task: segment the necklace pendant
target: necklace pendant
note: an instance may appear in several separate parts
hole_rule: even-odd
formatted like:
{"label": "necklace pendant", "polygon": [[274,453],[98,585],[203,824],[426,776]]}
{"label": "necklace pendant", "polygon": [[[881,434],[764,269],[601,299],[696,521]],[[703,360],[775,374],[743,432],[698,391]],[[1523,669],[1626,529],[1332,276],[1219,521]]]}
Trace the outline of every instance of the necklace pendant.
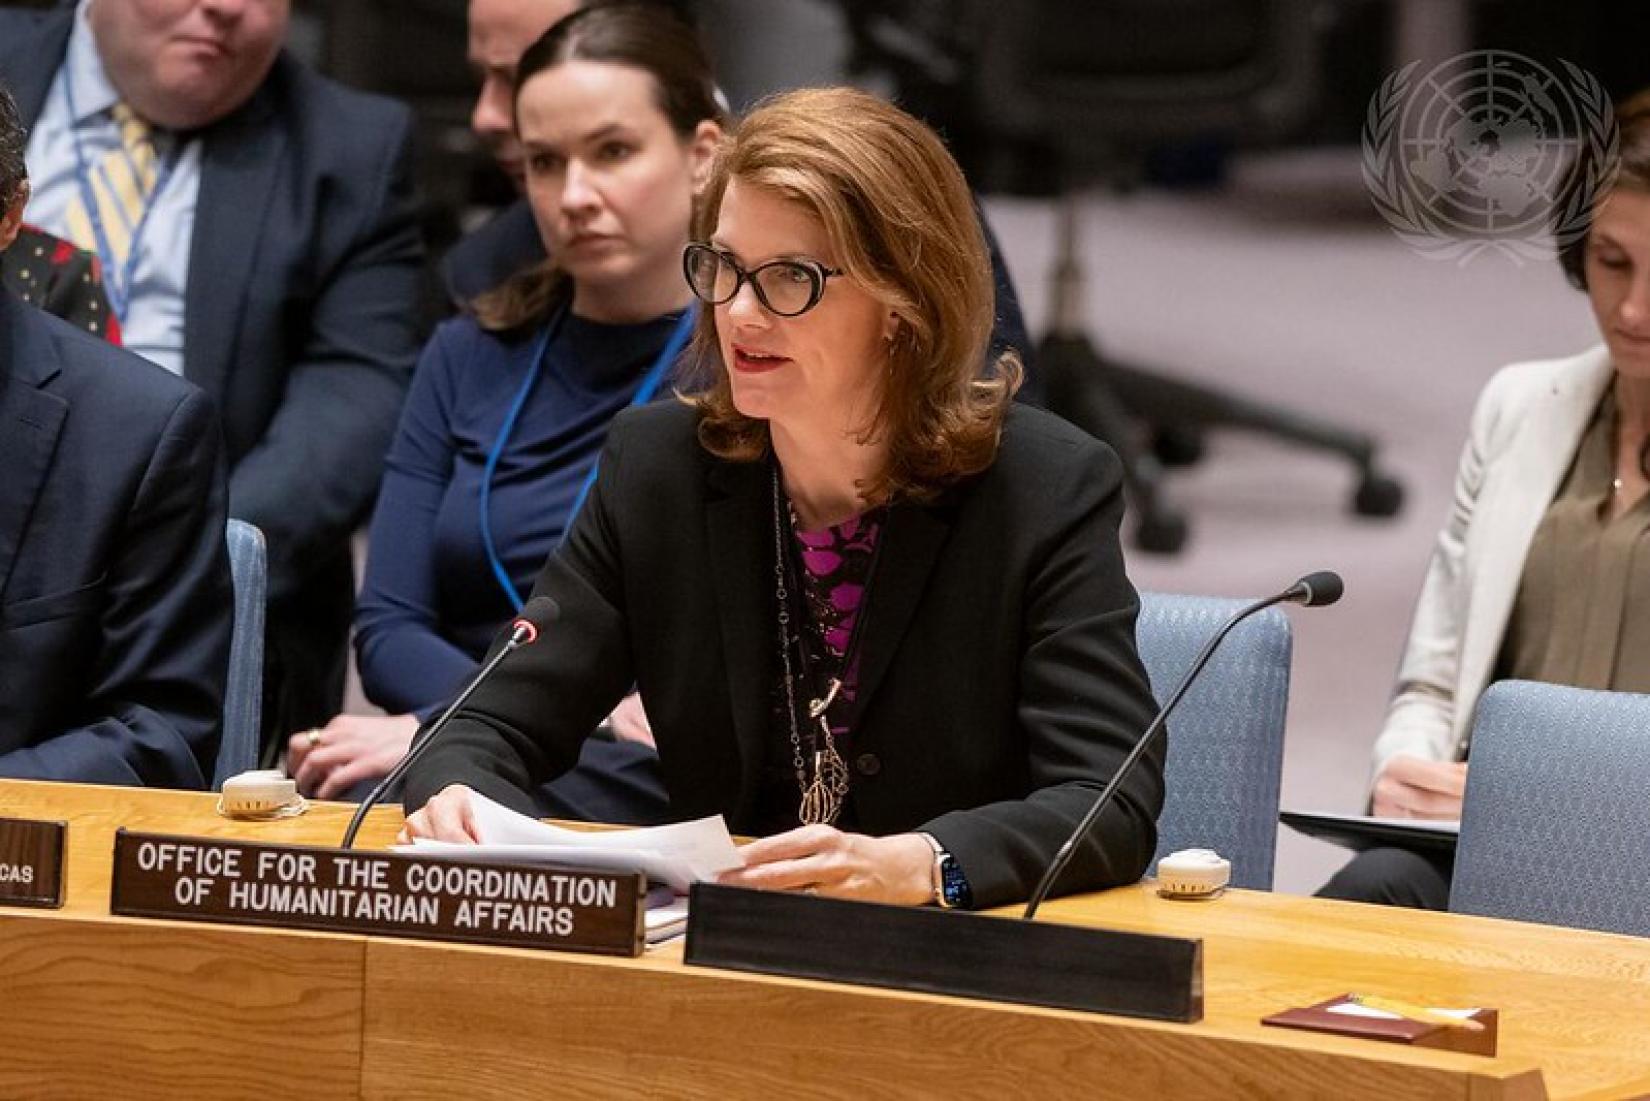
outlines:
{"label": "necklace pendant", "polygon": [[833,678],[828,685],[828,689],[823,698],[817,698],[810,700],[808,709],[810,719],[820,719],[834,702],[842,687],[842,681],[838,678]]}
{"label": "necklace pendant", "polygon": [[799,820],[805,824],[834,824],[840,812],[848,787],[848,773],[844,762],[833,747],[814,752],[813,776],[803,793],[799,810]]}
{"label": "necklace pendant", "polygon": [[803,791],[799,812],[799,820],[805,825],[832,824],[836,814],[836,809],[829,806],[829,802],[817,778]]}
{"label": "necklace pendant", "polygon": [[846,795],[849,785],[848,769],[832,743],[815,754],[815,775],[818,780],[824,783],[838,803]]}
{"label": "necklace pendant", "polygon": [[812,781],[803,792],[799,810],[799,819],[804,825],[833,824],[840,809],[821,779],[817,774]]}

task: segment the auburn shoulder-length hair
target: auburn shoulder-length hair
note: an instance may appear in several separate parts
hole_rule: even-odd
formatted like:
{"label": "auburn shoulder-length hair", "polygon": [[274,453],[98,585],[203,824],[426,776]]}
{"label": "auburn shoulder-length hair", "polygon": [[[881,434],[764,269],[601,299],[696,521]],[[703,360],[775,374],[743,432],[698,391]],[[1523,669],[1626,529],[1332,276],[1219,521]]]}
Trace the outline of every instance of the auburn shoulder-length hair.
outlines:
{"label": "auburn shoulder-length hair", "polygon": [[[801,205],[820,221],[830,241],[835,264],[897,315],[900,323],[890,346],[883,396],[863,438],[887,441],[887,467],[860,489],[871,502],[903,498],[928,500],[948,485],[988,468],[994,460],[1006,411],[1024,373],[1012,351],[988,366],[985,359],[994,322],[995,294],[988,253],[970,190],[942,141],[929,127],[897,108],[856,89],[803,89],[771,98],[752,111],[726,140],[713,166],[696,219],[695,239],[707,240],[714,234],[728,182],[764,189]],[[766,422],[745,417],[734,407],[728,372],[720,353],[713,309],[700,310],[689,362],[694,366],[687,400],[700,409],[699,439],[712,454],[734,461],[760,460],[770,448]]]}

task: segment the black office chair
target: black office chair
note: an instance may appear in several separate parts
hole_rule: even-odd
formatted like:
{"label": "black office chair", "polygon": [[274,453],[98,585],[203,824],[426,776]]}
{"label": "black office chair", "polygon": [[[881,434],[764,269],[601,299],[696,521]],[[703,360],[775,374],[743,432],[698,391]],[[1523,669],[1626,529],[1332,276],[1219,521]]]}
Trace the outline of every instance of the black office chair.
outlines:
{"label": "black office chair", "polygon": [[1185,542],[1187,521],[1162,498],[1163,466],[1196,461],[1206,428],[1238,426],[1344,454],[1360,475],[1351,505],[1360,515],[1391,516],[1402,506],[1402,487],[1376,467],[1376,445],[1368,435],[1105,358],[1083,330],[1082,269],[1077,251],[1080,187],[1093,182],[1123,191],[1144,181],[1149,154],[1166,146],[1211,140],[1275,141],[1299,125],[1316,102],[1318,57],[1314,0],[985,0],[907,0],[871,5],[862,0],[842,0],[856,28],[855,43],[861,57],[877,56],[929,99],[950,81],[963,95],[950,101],[949,131],[972,148],[1041,152],[1034,168],[1050,174],[1059,200],[1051,323],[1035,355],[1050,407],[1115,446],[1123,458],[1137,519],[1134,540],[1142,549],[1173,553]]}
{"label": "black office chair", "polygon": [[1016,5],[980,4],[977,9],[980,51],[974,82],[976,108],[988,132],[1039,141],[1055,152],[1060,198],[1051,324],[1037,355],[1052,407],[1117,446],[1125,459],[1139,519],[1134,538],[1142,549],[1173,552],[1185,541],[1186,520],[1161,500],[1162,465],[1193,461],[1201,454],[1203,431],[1218,426],[1246,428],[1341,454],[1353,463],[1360,478],[1350,504],[1359,515],[1393,516],[1402,504],[1402,486],[1376,466],[1376,444],[1368,435],[1105,358],[1083,331],[1081,316],[1082,271],[1077,251],[1079,186],[1091,180],[1124,190],[1141,182],[1149,152],[1166,144],[1219,137],[1249,141],[1277,140],[1299,126],[1316,100],[1318,52],[1314,0],[1025,0]]}

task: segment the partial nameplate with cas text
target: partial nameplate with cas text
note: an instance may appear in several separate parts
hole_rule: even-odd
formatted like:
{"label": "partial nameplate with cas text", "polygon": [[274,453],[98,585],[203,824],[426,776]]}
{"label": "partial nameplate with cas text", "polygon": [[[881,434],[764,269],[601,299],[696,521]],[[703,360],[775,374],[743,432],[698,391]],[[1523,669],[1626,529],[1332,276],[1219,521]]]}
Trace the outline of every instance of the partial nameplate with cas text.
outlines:
{"label": "partial nameplate with cas text", "polygon": [[60,822],[0,818],[0,905],[61,908],[64,902],[67,824]]}
{"label": "partial nameplate with cas text", "polygon": [[543,866],[526,866],[350,850],[129,832],[116,832],[110,910],[119,915],[265,926],[627,956],[640,955],[644,942],[645,881],[643,875]]}

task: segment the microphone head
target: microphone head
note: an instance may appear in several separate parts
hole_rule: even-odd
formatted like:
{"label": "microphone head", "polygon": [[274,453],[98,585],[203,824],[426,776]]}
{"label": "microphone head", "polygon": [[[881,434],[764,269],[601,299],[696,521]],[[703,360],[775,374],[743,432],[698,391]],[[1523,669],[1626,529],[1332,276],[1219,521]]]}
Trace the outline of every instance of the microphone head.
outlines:
{"label": "microphone head", "polygon": [[521,644],[528,645],[536,641],[542,628],[547,627],[559,618],[560,610],[556,601],[547,595],[540,595],[529,600],[518,617],[512,623],[512,629],[526,632]]}
{"label": "microphone head", "polygon": [[1337,602],[1344,593],[1344,584],[1342,578],[1335,572],[1326,570],[1312,573],[1301,578],[1292,588],[1294,601],[1308,607],[1326,606]]}

